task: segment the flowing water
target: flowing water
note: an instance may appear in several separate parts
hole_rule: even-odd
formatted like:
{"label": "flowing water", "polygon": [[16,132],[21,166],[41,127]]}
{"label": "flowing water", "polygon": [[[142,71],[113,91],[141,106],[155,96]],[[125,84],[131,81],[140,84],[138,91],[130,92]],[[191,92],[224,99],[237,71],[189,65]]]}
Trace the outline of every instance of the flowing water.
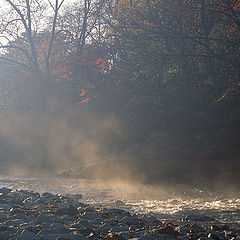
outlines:
{"label": "flowing water", "polygon": [[77,179],[51,178],[35,178],[0,176],[0,187],[4,187],[14,189],[25,189],[40,193],[49,192],[56,194],[83,194],[82,202],[91,204],[95,206],[104,207],[109,207],[126,209],[133,213],[140,214],[152,214],[164,220],[174,220],[179,221],[188,214],[202,214],[213,217],[222,223],[227,223],[237,225],[239,228],[240,222],[240,196],[239,192],[234,195],[216,193],[196,188],[187,188],[177,192],[170,188],[160,189],[153,189],[151,186],[118,184],[112,185],[98,182],[93,180]]}

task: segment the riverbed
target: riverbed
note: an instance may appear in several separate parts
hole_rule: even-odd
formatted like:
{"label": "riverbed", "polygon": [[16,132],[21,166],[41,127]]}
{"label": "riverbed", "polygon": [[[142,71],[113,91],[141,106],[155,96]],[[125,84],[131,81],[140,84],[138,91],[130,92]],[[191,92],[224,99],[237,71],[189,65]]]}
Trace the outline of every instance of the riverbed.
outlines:
{"label": "riverbed", "polygon": [[207,215],[216,219],[222,223],[232,224],[239,227],[240,225],[240,200],[239,193],[232,194],[228,192],[224,194],[197,188],[176,188],[176,189],[165,187],[160,188],[144,185],[137,185],[118,183],[113,184],[100,182],[99,181],[82,179],[56,178],[43,178],[25,177],[3,176],[0,176],[0,187],[4,187],[14,189],[22,189],[40,193],[49,192],[53,194],[82,194],[81,201],[86,204],[90,204],[97,207],[108,207],[124,209],[138,215],[149,214],[154,216],[162,220],[166,220],[181,221],[188,214],[202,214]]}

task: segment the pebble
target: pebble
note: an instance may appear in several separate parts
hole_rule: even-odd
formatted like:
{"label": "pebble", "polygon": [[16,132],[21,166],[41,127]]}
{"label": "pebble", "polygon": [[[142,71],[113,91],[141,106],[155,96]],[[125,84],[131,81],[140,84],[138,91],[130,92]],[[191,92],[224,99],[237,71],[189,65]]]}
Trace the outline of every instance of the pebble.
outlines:
{"label": "pebble", "polygon": [[[65,196],[52,194],[47,192],[42,194],[32,192],[24,190],[16,191],[5,188],[0,188],[0,240],[83,240],[90,239],[95,240],[102,239],[125,240],[129,239],[134,240],[150,240],[154,239],[163,240],[224,240],[240,240],[240,236],[239,229],[232,228],[227,224],[221,224],[216,220],[208,216],[190,214],[186,216],[184,221],[174,224],[169,220],[164,219],[164,221],[148,214],[143,216],[132,214],[128,211],[122,209],[112,208],[98,208],[79,202],[82,197],[82,194],[69,195]],[[123,206],[122,202],[116,200],[115,205]]]}
{"label": "pebble", "polygon": [[201,221],[199,222],[206,221],[213,221],[216,219],[207,216],[201,215],[189,214],[191,215],[187,215],[186,217],[186,221]]}

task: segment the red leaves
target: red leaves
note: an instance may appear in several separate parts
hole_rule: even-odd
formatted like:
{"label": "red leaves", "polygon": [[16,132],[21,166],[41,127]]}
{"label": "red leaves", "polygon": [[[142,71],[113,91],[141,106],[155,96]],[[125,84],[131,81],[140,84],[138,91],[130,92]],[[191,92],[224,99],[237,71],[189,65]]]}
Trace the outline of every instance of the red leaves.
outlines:
{"label": "red leaves", "polygon": [[96,67],[97,67],[99,71],[101,71],[105,68],[109,66],[109,61],[105,59],[101,58],[99,58],[95,61]]}
{"label": "red leaves", "polygon": [[80,94],[78,95],[82,97],[88,92],[86,91],[88,90],[82,89]]}
{"label": "red leaves", "polygon": [[110,63],[107,59],[95,55],[94,52],[89,51],[85,51],[81,56],[69,56],[61,60],[56,63],[52,72],[55,77],[57,83],[65,82],[73,80],[75,84],[81,86],[79,97],[83,99],[78,103],[88,103],[92,98],[96,98],[99,94],[96,90],[96,86],[98,86],[104,83],[106,75],[110,67]]}
{"label": "red leaves", "polygon": [[232,11],[230,10],[236,11],[240,11],[240,0],[235,0],[234,2],[233,0],[231,4],[231,2],[227,4],[228,3],[224,3],[219,5],[219,9],[223,11],[228,11],[228,10]]}

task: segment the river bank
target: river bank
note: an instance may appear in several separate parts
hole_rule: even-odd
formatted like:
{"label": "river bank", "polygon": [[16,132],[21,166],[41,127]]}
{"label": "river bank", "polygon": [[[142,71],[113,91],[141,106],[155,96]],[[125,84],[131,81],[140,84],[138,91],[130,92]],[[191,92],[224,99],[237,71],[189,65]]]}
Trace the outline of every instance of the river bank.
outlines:
{"label": "river bank", "polygon": [[69,195],[53,194],[46,192],[41,194],[26,190],[14,190],[6,188],[0,188],[0,239],[38,240],[97,239],[143,239],[164,239],[168,240],[173,239],[198,239],[202,240],[207,239],[229,239],[240,240],[239,224],[227,224],[218,219],[205,215],[187,214],[181,219],[161,219],[151,214],[135,214],[121,208],[124,203],[119,200],[114,203],[120,207],[98,207],[91,204],[82,203],[82,194],[76,194]]}

